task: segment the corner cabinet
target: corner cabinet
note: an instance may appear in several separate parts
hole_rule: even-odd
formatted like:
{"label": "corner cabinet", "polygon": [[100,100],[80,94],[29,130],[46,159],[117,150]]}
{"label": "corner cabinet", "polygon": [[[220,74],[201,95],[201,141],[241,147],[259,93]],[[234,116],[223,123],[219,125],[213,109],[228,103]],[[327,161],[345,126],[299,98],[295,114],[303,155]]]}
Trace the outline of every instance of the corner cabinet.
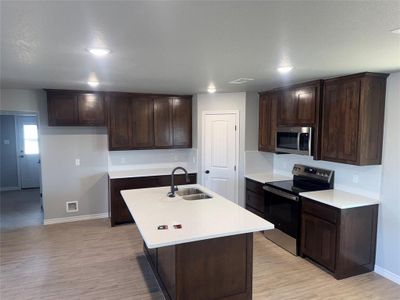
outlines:
{"label": "corner cabinet", "polygon": [[192,101],[191,96],[169,96],[138,94],[120,93],[108,93],[107,97],[109,117],[108,131],[109,137],[109,150],[116,150],[155,149],[181,148],[192,148]]}
{"label": "corner cabinet", "polygon": [[48,122],[49,126],[106,126],[106,107],[103,93],[97,93],[77,91],[53,90],[46,90],[47,94],[48,118]]}
{"label": "corner cabinet", "polygon": [[322,159],[324,160],[344,163],[356,165],[372,165],[381,164],[383,136],[384,114],[386,83],[387,74],[371,73],[362,73],[348,76],[330,79],[325,81],[323,103],[322,142]]}
{"label": "corner cabinet", "polygon": [[306,198],[302,198],[301,254],[302,257],[307,257],[332,273],[335,278],[340,279],[372,271],[374,270],[375,260],[377,227],[378,205],[373,205],[344,209],[340,209],[317,202]]}

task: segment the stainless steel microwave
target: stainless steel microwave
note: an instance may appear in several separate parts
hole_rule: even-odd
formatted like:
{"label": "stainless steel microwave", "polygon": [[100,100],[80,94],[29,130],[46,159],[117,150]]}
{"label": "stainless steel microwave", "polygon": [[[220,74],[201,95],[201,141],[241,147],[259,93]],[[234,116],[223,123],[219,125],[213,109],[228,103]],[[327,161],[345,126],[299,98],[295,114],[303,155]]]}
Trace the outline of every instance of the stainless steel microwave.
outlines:
{"label": "stainless steel microwave", "polygon": [[278,127],[276,134],[276,145],[275,152],[280,153],[287,153],[294,154],[305,155],[312,156],[312,127]]}

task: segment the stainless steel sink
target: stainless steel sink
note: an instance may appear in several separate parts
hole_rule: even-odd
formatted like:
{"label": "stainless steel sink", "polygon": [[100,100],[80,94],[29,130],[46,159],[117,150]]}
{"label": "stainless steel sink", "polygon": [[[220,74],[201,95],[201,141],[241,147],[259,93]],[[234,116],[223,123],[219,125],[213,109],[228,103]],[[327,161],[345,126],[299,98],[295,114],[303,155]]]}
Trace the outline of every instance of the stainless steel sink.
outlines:
{"label": "stainless steel sink", "polygon": [[176,194],[180,196],[185,200],[197,200],[208,199],[212,198],[211,196],[205,193],[201,190],[196,188],[184,188],[182,189],[177,191]]}
{"label": "stainless steel sink", "polygon": [[184,188],[182,189],[177,191],[176,194],[180,196],[190,195],[199,194],[203,193],[204,192],[196,188]]}
{"label": "stainless steel sink", "polygon": [[197,194],[182,196],[183,199],[188,200],[200,200],[213,198],[211,196],[205,193],[199,193],[201,194]]}

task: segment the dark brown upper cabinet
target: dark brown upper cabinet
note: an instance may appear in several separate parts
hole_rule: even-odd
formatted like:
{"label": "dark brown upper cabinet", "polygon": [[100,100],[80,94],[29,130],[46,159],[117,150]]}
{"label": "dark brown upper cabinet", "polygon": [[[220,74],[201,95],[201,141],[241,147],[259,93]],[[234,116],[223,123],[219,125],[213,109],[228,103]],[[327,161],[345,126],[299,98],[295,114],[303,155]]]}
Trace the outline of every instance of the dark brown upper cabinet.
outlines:
{"label": "dark brown upper cabinet", "polygon": [[107,95],[108,108],[109,120],[108,128],[109,150],[126,150],[132,147],[131,139],[132,141],[132,121],[131,110],[132,106],[131,103],[131,99],[128,95],[118,94],[111,95]]}
{"label": "dark brown upper cabinet", "polygon": [[191,97],[182,96],[166,96],[142,94],[118,93],[107,93],[107,99],[109,110],[109,125],[108,129],[109,139],[109,150],[116,150],[155,149],[176,148],[192,148],[192,110]]}
{"label": "dark brown upper cabinet", "polygon": [[150,148],[154,147],[155,143],[154,136],[154,102],[152,98],[138,97],[132,99],[132,130],[131,134],[132,138],[132,148]]}
{"label": "dark brown upper cabinet", "polygon": [[317,116],[319,109],[320,93],[322,81],[319,80],[302,84],[279,89],[274,92],[281,92],[281,100],[279,101],[278,112],[278,126],[313,126],[317,124],[318,120],[318,116]]}
{"label": "dark brown upper cabinet", "polygon": [[174,147],[179,148],[192,148],[192,102],[191,97],[182,97],[180,98],[174,98],[172,103],[173,107],[173,141]]}
{"label": "dark brown upper cabinet", "polygon": [[322,139],[322,151],[321,156],[323,160],[338,162],[357,165],[372,165],[381,164],[383,136],[384,112],[386,82],[387,74],[373,73],[361,73],[353,75],[330,79],[325,81],[323,104]]}
{"label": "dark brown upper cabinet", "polygon": [[78,94],[78,123],[81,125],[105,126],[106,122],[106,113],[104,100],[104,96],[99,94],[87,93]]}
{"label": "dark brown upper cabinet", "polygon": [[173,122],[172,117],[173,119],[173,98],[167,97],[161,97],[154,99],[154,130],[155,148],[171,148],[173,145],[173,128],[172,126]]}
{"label": "dark brown upper cabinet", "polygon": [[261,94],[260,93],[259,104],[259,151],[270,152],[275,152],[276,136],[277,114],[277,107],[279,99],[280,93],[265,93]]}
{"label": "dark brown upper cabinet", "polygon": [[75,91],[47,90],[48,118],[49,126],[106,126],[106,116],[104,96],[102,93],[94,93]]}

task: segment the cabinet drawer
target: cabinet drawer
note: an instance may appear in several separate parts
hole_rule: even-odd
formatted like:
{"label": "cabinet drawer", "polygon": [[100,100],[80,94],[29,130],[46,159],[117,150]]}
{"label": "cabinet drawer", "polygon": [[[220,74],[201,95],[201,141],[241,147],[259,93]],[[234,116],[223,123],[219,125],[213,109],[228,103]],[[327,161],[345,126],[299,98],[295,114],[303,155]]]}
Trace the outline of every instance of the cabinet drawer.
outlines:
{"label": "cabinet drawer", "polygon": [[254,192],[255,193],[263,196],[264,195],[263,184],[258,182],[253,181],[248,179],[246,179],[246,189]]}
{"label": "cabinet drawer", "polygon": [[265,209],[264,199],[263,195],[260,195],[253,192],[249,190],[247,190],[246,193],[246,206],[249,206],[261,212],[262,213],[264,213]]}
{"label": "cabinet drawer", "polygon": [[336,208],[325,205],[306,198],[302,198],[302,208],[303,212],[310,214],[319,218],[335,224],[337,223],[339,213],[337,209]]}

